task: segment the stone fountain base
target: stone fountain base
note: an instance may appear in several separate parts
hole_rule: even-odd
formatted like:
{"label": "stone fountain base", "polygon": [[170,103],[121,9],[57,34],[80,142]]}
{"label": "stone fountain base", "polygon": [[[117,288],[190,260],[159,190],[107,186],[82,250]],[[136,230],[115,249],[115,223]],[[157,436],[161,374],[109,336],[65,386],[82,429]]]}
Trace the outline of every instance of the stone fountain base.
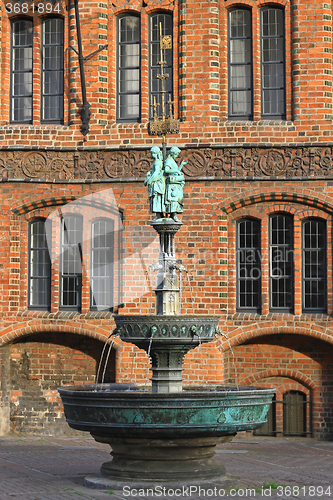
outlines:
{"label": "stone fountain base", "polygon": [[85,485],[92,488],[101,489],[118,489],[125,485],[136,487],[157,484],[170,487],[176,485],[190,485],[203,484],[208,481],[225,485],[227,481],[225,467],[215,459],[215,446],[231,441],[233,436],[225,436],[217,438],[163,439],[109,438],[100,435],[92,434],[96,441],[109,444],[112,448],[112,460],[103,464],[100,470],[101,476],[90,476],[85,479]]}
{"label": "stone fountain base", "polygon": [[165,482],[186,480],[191,482],[214,479],[225,475],[225,469],[222,464],[214,460],[216,445],[230,441],[233,436],[227,436],[216,438],[167,439],[109,438],[92,434],[96,441],[111,444],[113,461],[104,463],[101,468],[101,475],[105,477],[125,481],[136,481],[144,479],[148,481],[160,481]]}

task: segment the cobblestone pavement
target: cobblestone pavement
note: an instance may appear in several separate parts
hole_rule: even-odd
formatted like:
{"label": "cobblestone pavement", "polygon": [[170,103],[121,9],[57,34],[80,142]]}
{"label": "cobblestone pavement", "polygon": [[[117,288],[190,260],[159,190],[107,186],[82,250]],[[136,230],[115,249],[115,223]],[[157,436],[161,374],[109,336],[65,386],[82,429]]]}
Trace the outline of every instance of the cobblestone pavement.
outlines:
{"label": "cobblestone pavement", "polygon": [[105,491],[90,489],[83,485],[85,476],[98,473],[102,463],[110,459],[108,446],[94,441],[89,435],[84,433],[79,437],[32,437],[13,435],[0,438],[0,500],[78,500],[112,500],[140,498],[145,499],[159,498],[173,500],[179,498],[190,498],[194,500],[209,498],[262,499],[267,498],[275,500],[297,499],[333,500],[333,443],[301,438],[234,438],[233,442],[217,447],[217,459],[224,463],[232,486],[225,489],[208,484],[202,485],[200,492],[198,486],[182,485],[163,489],[163,484],[157,487],[151,486],[149,491],[136,489],[130,486]]}

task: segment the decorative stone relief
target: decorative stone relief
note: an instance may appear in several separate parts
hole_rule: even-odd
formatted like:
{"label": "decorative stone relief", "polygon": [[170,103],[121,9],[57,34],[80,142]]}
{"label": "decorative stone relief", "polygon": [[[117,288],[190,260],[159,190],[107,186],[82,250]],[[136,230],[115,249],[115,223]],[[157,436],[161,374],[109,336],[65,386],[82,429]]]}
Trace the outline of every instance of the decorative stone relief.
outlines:
{"label": "decorative stone relief", "polygon": [[[183,167],[183,172],[188,179],[213,178],[266,178],[333,177],[333,148],[327,147],[245,148],[222,148],[182,149],[180,161],[188,161]],[[121,150],[107,151],[103,150],[93,151],[30,151],[24,150],[18,151],[0,150],[0,178],[11,179],[24,179],[54,181],[59,180],[69,181],[73,179],[82,180],[127,180],[131,178],[144,179],[152,164],[152,160],[148,147],[147,150]]]}

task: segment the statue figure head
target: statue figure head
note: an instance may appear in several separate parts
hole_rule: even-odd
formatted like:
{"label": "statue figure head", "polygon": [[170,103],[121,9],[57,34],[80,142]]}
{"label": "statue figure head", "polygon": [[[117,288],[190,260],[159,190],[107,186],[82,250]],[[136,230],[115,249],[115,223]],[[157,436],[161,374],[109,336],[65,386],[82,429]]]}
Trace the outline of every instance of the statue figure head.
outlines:
{"label": "statue figure head", "polygon": [[157,146],[153,146],[150,150],[151,153],[153,157],[157,159],[161,159],[162,157],[162,153],[159,147]]}
{"label": "statue figure head", "polygon": [[179,155],[181,151],[178,147],[175,146],[173,147],[169,150],[169,156],[173,157],[174,158],[175,158]]}

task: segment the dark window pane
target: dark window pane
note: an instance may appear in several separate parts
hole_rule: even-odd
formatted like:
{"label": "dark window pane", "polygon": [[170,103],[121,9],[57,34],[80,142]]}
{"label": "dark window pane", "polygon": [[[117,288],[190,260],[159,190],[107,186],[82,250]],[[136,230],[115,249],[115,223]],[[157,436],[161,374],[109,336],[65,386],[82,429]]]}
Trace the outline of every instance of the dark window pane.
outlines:
{"label": "dark window pane", "polygon": [[47,244],[45,230],[45,221],[34,221],[29,224],[29,307],[36,308],[46,308],[50,306],[51,267],[49,251]]}
{"label": "dark window pane", "polygon": [[120,43],[138,43],[140,40],[140,20],[138,17],[130,16],[124,16],[119,21],[119,39]]}
{"label": "dark window pane", "polygon": [[325,221],[310,219],[303,222],[302,229],[302,244],[303,266],[303,311],[326,311],[326,226]]}
{"label": "dark window pane", "polygon": [[293,307],[293,273],[294,259],[292,221],[292,217],[282,214],[277,214],[270,217],[269,237],[270,239],[270,306],[271,310],[291,311]]}
{"label": "dark window pane", "polygon": [[32,95],[33,91],[32,80],[32,73],[33,65],[32,56],[33,34],[33,26],[31,21],[25,20],[19,20],[13,22],[11,27],[12,31],[12,52],[11,75],[11,121],[16,122],[32,122]]}
{"label": "dark window pane", "polygon": [[282,9],[278,9],[271,7],[266,7],[261,10],[261,57],[262,89],[262,116],[274,119],[285,119],[285,54],[284,31],[284,14]]}
{"label": "dark window pane", "polygon": [[59,18],[52,18],[44,21],[42,27],[42,117],[42,121],[62,123],[64,114],[63,110],[64,90],[64,27],[63,20]]}
{"label": "dark window pane", "polygon": [[119,87],[121,92],[124,93],[139,92],[140,86],[140,73],[139,69],[129,69],[125,70],[120,70],[119,75]]}
{"label": "dark window pane", "polygon": [[81,217],[73,216],[67,216],[63,218],[61,228],[61,284],[60,307],[66,307],[79,309],[81,304],[82,256],[82,239],[83,221]]}
{"label": "dark window pane", "polygon": [[139,120],[140,116],[140,21],[139,17],[133,16],[125,16],[118,19],[118,81],[117,85],[118,99],[117,113],[118,119],[132,121]]}
{"label": "dark window pane", "polygon": [[261,284],[261,266],[260,243],[260,225],[258,221],[247,219],[242,219],[237,224],[237,245],[236,249],[237,277],[237,308],[240,310],[244,309],[251,310],[256,312],[260,310]]}
{"label": "dark window pane", "polygon": [[150,118],[154,118],[154,102],[159,105],[156,106],[156,115],[162,117],[161,83],[161,79],[157,79],[157,75],[161,74],[161,67],[158,63],[161,61],[160,44],[161,36],[169,36],[171,40],[171,48],[162,48],[162,57],[165,62],[163,73],[169,77],[164,80],[165,100],[165,113],[167,117],[171,113],[173,116],[173,106],[170,111],[168,101],[173,101],[173,55],[172,46],[173,24],[172,15],[159,13],[151,16],[149,22],[150,31],[149,35],[150,45],[150,66],[149,70],[150,100]]}
{"label": "dark window pane", "polygon": [[105,220],[97,221],[92,224],[91,249],[91,308],[95,308],[99,310],[111,309],[113,305],[113,271],[114,249],[114,233],[112,221]]}
{"label": "dark window pane", "polygon": [[229,35],[228,39],[229,69],[229,118],[236,119],[252,119],[252,76],[253,72],[252,63],[252,25],[251,12],[247,9],[234,9],[229,12]]}

